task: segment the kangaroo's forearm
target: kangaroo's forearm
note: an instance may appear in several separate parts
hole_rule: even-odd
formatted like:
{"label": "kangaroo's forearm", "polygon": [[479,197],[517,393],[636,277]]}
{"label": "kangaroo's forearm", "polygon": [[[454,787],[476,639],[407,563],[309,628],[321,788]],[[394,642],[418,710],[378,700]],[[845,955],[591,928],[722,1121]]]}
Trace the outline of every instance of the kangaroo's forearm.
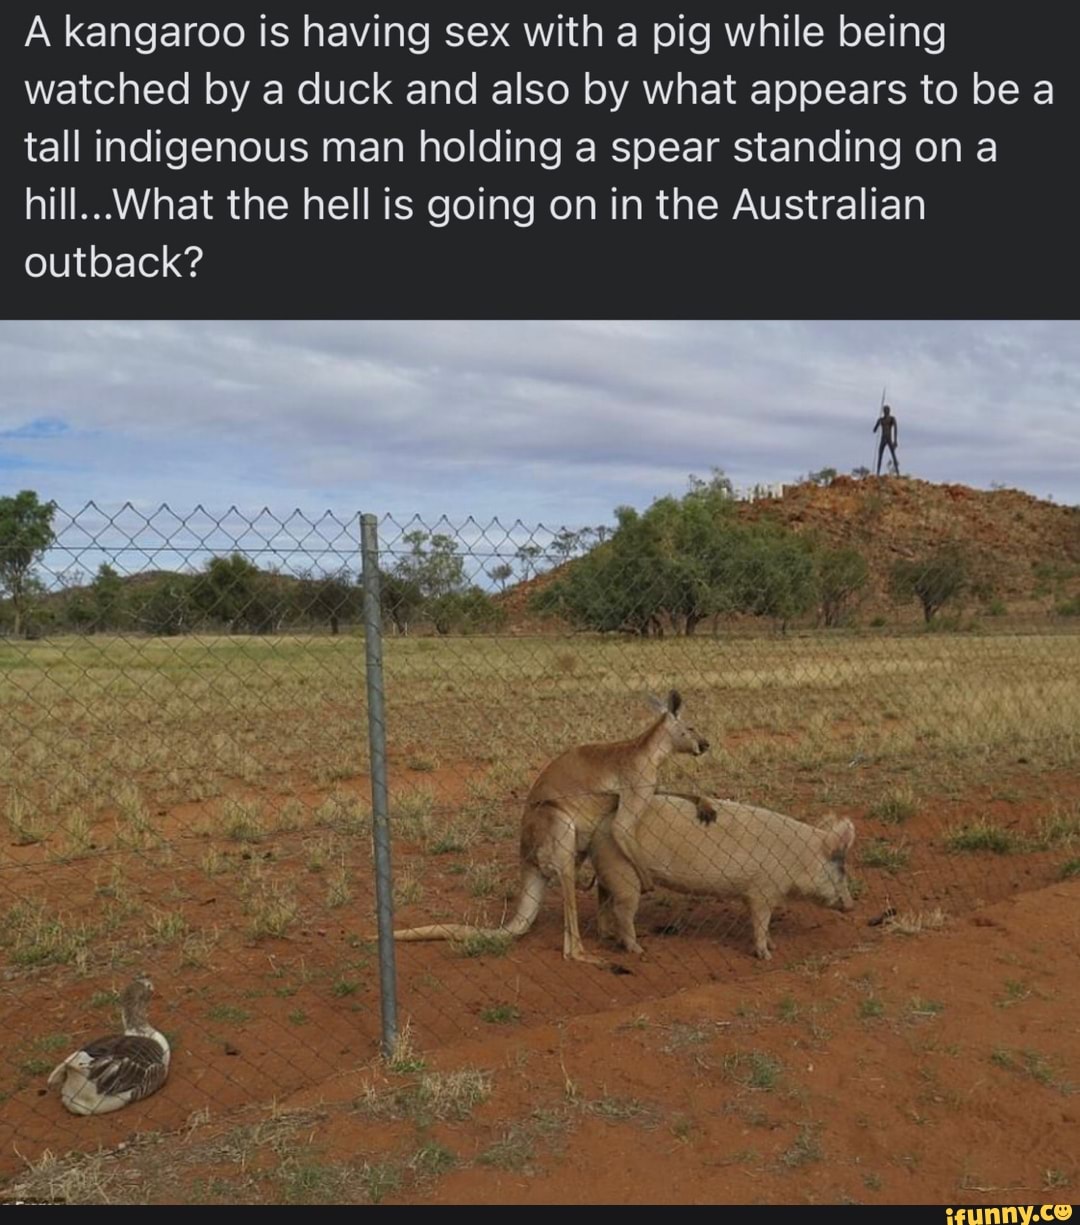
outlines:
{"label": "kangaroo's forearm", "polygon": [[635,828],[639,819],[644,813],[655,793],[655,788],[627,791],[620,795],[620,801],[611,825],[611,832],[616,845],[633,866],[646,890],[652,889],[652,878],[647,866],[643,861],[635,836]]}

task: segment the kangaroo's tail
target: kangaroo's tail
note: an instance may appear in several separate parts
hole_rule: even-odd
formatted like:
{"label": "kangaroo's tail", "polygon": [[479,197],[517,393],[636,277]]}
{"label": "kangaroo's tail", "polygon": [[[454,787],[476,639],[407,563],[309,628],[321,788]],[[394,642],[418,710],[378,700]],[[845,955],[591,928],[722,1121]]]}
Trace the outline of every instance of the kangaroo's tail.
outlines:
{"label": "kangaroo's tail", "polygon": [[435,924],[394,931],[394,939],[398,941],[426,941],[445,940],[460,941],[476,936],[509,936],[515,939],[526,933],[532,926],[539,912],[545,884],[544,876],[539,869],[527,864],[523,869],[521,890],[514,916],[504,925],[494,928],[487,928],[457,924]]}
{"label": "kangaroo's tail", "polygon": [[460,941],[476,936],[497,936],[509,934],[505,928],[484,928],[459,924],[434,924],[406,929],[394,930],[395,941]]}

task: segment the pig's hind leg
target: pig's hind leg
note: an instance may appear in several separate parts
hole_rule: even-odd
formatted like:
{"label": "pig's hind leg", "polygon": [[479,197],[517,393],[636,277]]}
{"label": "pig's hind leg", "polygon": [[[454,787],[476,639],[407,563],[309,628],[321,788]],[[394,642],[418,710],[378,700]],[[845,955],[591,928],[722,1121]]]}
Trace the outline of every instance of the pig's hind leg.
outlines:
{"label": "pig's hind leg", "polygon": [[609,902],[613,931],[609,934],[630,953],[641,954],[645,951],[636,938],[635,921],[642,890],[640,879],[629,863],[626,863],[627,871],[620,873],[620,878],[609,899],[604,899]]}

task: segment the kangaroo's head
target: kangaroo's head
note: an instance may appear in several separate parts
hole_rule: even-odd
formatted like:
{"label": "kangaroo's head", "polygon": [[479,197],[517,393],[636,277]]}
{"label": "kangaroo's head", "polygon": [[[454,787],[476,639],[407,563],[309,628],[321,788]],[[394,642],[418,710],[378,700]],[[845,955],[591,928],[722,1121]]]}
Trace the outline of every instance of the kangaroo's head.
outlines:
{"label": "kangaroo's head", "polygon": [[681,717],[682,699],[677,690],[671,689],[665,702],[652,696],[650,702],[654,709],[662,714],[662,722],[669,741],[671,752],[700,756],[709,749],[709,741]]}

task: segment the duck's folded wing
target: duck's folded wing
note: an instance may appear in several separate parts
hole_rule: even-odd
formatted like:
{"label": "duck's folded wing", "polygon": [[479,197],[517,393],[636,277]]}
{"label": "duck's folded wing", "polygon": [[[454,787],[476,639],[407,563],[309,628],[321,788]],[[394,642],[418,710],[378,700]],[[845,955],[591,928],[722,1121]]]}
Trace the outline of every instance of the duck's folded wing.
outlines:
{"label": "duck's folded wing", "polygon": [[142,1097],[153,1092],[164,1082],[167,1071],[163,1058],[163,1048],[152,1039],[134,1035],[122,1035],[92,1042],[83,1049],[93,1058],[85,1073],[102,1096],[115,1096],[133,1091]]}

